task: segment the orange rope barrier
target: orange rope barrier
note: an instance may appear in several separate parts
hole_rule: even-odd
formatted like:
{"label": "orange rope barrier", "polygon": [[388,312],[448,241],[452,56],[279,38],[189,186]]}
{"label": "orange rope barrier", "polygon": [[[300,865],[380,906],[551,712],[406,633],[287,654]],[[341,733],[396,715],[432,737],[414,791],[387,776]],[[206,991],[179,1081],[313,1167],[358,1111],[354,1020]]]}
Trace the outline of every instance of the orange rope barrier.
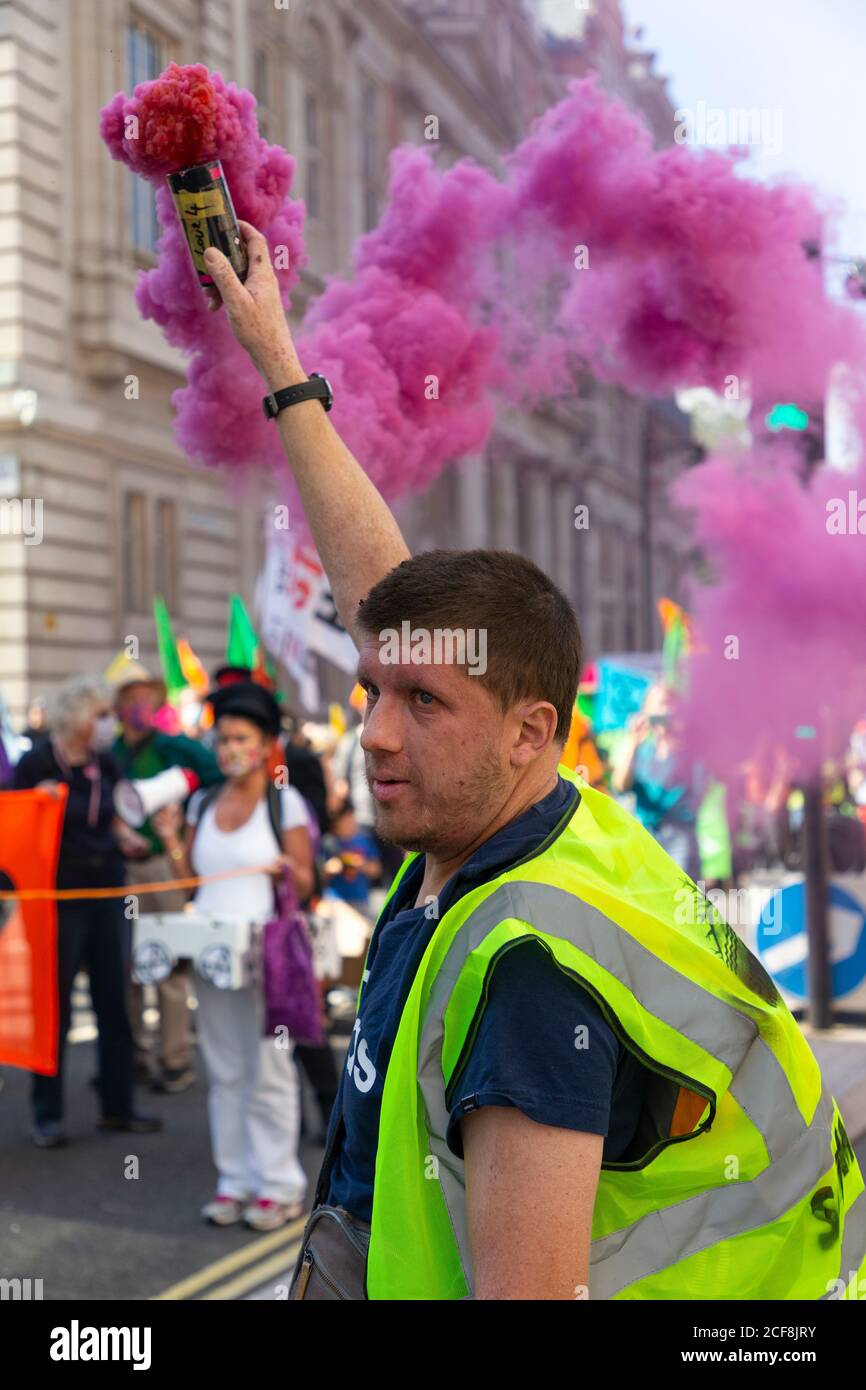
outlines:
{"label": "orange rope barrier", "polygon": [[0,891],[0,901],[27,901],[48,899],[62,901],[86,899],[101,899],[144,894],[180,888],[191,888],[206,883],[254,874],[268,873],[270,869],[270,864],[223,871],[205,876],[174,879],[168,881],[143,884],[132,884],[119,887],[71,889],[22,889],[15,891]]}

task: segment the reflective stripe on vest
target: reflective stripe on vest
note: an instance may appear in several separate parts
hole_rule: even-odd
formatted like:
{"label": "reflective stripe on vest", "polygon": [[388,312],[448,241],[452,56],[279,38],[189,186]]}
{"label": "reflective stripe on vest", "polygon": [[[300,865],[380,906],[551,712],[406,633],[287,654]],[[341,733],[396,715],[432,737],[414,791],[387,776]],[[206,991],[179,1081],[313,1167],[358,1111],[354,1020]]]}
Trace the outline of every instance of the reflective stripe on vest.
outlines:
{"label": "reflective stripe on vest", "polygon": [[822,1180],[828,1169],[828,1154],[834,1109],[832,1098],[824,1092],[812,1123],[792,1146],[753,1180],[709,1189],[664,1210],[651,1213],[632,1225],[591,1244],[591,1296],[595,1299],[610,1299],[628,1286],[717,1243],[776,1221]]}
{"label": "reflective stripe on vest", "polygon": [[[509,918],[533,924],[544,923],[544,931],[577,946],[629,989],[638,1001],[723,1064],[735,1079],[730,1091],[761,1132],[771,1159],[782,1155],[806,1131],[806,1123],[796,1104],[785,1073],[754,1022],[672,968],[602,913],[562,889],[535,883],[506,884],[489,896],[464,924],[452,944],[431,993],[420,1055],[425,1058],[433,1032],[441,1034],[445,1005],[468,956],[499,923]],[[432,1079],[430,1067],[419,1064],[419,1080],[427,1102],[425,1083]],[[780,1088],[791,1100],[779,1109]],[[448,1122],[442,1095],[445,1129]]]}

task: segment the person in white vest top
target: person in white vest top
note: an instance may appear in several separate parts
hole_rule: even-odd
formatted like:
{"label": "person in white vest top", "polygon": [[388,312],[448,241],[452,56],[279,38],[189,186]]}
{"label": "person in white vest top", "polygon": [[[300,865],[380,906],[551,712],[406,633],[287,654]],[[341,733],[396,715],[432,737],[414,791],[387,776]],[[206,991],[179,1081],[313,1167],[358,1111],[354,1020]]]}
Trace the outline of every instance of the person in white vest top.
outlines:
{"label": "person in white vest top", "polygon": [[[269,691],[250,682],[224,688],[212,697],[216,721],[215,754],[227,782],[217,789],[196,792],[187,806],[185,836],[181,841],[179,814],[168,809],[152,818],[179,877],[212,875],[230,869],[266,865],[264,872],[200,885],[195,895],[195,907],[264,924],[274,913],[273,881],[289,867],[299,899],[305,899],[313,887],[312,853],[307,812],[299,792],[284,786],[278,793],[281,842],[276,838],[270,805],[273,795],[269,766],[280,724],[279,706]],[[303,1212],[307,1181],[299,1160],[300,1086],[292,1050],[263,1035],[264,1001],[261,984],[225,991],[203,979],[197,983],[199,1036],[209,1081],[209,1114],[214,1162],[219,1174],[216,1195],[203,1209],[203,1218],[216,1225],[244,1222],[260,1232],[277,1229]]]}

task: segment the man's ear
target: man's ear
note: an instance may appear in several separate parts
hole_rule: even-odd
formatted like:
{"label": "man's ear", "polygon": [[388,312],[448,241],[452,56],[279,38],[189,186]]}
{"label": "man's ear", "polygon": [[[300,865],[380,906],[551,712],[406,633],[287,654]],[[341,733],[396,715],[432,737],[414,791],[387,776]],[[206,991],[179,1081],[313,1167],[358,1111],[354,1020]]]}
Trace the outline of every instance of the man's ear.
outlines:
{"label": "man's ear", "polygon": [[526,701],[517,706],[514,712],[517,723],[517,732],[511,755],[512,763],[516,766],[526,766],[546,752],[553,742],[557,728],[557,713],[555,708],[549,701]]}

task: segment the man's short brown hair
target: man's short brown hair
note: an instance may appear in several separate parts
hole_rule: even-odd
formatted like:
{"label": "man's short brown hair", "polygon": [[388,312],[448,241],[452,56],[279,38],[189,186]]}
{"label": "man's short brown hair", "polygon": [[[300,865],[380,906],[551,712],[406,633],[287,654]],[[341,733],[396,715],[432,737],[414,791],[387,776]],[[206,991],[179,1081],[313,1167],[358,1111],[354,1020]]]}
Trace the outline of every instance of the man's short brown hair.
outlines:
{"label": "man's short brown hair", "polygon": [[567,599],[540,568],[519,554],[494,550],[439,550],[423,553],[401,563],[374,586],[358,607],[357,625],[371,637],[400,627],[407,620],[413,629],[486,631],[487,670],[475,678],[489,690],[504,712],[523,699],[541,699],[552,703],[557,713],[556,743],[564,744],[568,736],[580,673],[581,639],[577,616]]}

